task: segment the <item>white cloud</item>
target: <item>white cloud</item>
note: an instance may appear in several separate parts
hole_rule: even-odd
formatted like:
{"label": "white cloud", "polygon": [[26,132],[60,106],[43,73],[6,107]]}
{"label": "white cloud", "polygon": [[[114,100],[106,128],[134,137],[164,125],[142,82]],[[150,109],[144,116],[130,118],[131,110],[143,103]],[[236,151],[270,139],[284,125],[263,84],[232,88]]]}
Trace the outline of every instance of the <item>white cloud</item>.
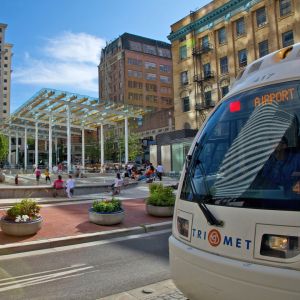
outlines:
{"label": "white cloud", "polygon": [[84,33],[77,33],[66,32],[55,38],[47,39],[46,44],[42,49],[40,54],[41,58],[33,58],[29,53],[25,53],[24,67],[14,69],[13,78],[18,83],[34,85],[42,85],[46,87],[59,88],[73,92],[78,92],[82,91],[94,93],[98,91],[98,73],[97,66],[99,62],[101,48],[105,46],[105,41],[97,37]]}

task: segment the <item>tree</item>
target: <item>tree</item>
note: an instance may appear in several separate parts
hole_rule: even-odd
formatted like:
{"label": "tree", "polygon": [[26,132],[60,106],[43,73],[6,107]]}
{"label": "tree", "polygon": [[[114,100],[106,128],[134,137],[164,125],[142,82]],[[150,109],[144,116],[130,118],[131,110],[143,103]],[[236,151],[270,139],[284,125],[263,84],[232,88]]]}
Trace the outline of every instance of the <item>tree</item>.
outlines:
{"label": "tree", "polygon": [[[130,134],[128,137],[128,157],[129,161],[133,161],[139,156],[143,153],[142,143],[141,142],[139,136],[135,133],[130,133]],[[125,152],[125,138],[124,136],[120,139],[119,144],[121,149],[121,153],[124,154]]]}
{"label": "tree", "polygon": [[8,139],[7,137],[0,133],[0,161],[5,161],[7,159],[8,151],[9,150],[8,147],[9,147],[8,144]]}

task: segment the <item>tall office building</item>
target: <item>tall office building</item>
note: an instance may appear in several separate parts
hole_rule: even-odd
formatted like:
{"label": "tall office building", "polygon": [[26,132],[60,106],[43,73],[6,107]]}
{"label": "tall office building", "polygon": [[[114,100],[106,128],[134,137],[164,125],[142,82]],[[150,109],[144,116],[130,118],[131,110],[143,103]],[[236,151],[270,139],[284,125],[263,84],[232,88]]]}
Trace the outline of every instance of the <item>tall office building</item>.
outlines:
{"label": "tall office building", "polygon": [[5,32],[8,25],[0,23],[0,122],[4,118],[8,117],[10,113],[10,98],[11,88],[10,90],[11,82],[11,65],[12,49],[13,45],[5,43]]}
{"label": "tall office building", "polygon": [[174,91],[174,105],[175,129],[199,128],[205,119],[209,111],[228,91],[234,80],[244,67],[256,59],[274,51],[300,41],[300,9],[299,0],[216,0],[191,13],[171,26],[171,32],[168,37],[172,44]]}
{"label": "tall office building", "polygon": [[173,92],[172,69],[171,45],[167,43],[127,33],[124,33],[119,37],[104,48],[101,53],[101,59],[99,67],[99,99],[138,106],[154,110],[173,108]]}

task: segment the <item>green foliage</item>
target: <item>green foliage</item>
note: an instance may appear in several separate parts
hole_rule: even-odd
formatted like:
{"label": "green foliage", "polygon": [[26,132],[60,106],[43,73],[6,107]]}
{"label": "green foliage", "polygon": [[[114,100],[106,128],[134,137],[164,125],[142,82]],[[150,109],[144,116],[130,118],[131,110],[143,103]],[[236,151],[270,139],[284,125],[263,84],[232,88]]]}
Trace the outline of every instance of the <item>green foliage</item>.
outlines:
{"label": "green foliage", "polygon": [[[138,135],[134,133],[130,133],[130,134],[128,137],[128,155],[129,161],[133,161],[139,156],[143,153],[142,143],[139,136]],[[123,135],[120,139],[119,144],[122,153],[126,152],[125,151],[125,138]]]}
{"label": "green foliage", "polygon": [[40,207],[36,202],[30,199],[24,199],[19,203],[17,203],[7,210],[6,215],[6,219],[12,220],[14,221],[15,220],[17,216],[27,215],[28,216],[30,220],[35,219],[39,217]]}
{"label": "green foliage", "polygon": [[94,201],[92,207],[92,208],[94,212],[103,213],[112,213],[122,211],[122,207],[121,202],[120,200],[113,197],[111,200],[106,200]]}
{"label": "green foliage", "polygon": [[2,161],[6,159],[8,154],[8,138],[2,134],[0,132],[0,161]]}
{"label": "green foliage", "polygon": [[147,200],[147,204],[149,204],[155,206],[174,206],[175,202],[175,195],[174,195],[172,187],[165,187],[161,184],[153,183],[149,185],[150,196]]}

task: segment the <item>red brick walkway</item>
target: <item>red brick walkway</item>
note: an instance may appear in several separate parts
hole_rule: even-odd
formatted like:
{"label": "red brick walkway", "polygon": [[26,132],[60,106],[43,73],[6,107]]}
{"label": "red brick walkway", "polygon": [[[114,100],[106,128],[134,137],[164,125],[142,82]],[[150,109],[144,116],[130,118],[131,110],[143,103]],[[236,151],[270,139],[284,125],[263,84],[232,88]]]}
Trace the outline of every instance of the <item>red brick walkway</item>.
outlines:
{"label": "red brick walkway", "polygon": [[[101,226],[89,222],[88,217],[88,210],[91,206],[91,203],[83,204],[62,205],[47,207],[42,207],[40,213],[44,219],[42,228],[36,235],[28,237],[14,237],[6,235],[0,230],[0,245],[3,245],[16,242],[23,242],[47,239],[51,238],[73,236],[87,233],[91,233],[123,228],[128,228],[138,226],[142,224],[153,224],[172,220],[172,218],[158,218],[147,215],[145,208],[145,204],[143,199],[137,200],[127,200],[122,202],[125,213],[125,218],[123,223],[112,226]],[[4,213],[4,211],[0,211],[1,217]]]}

